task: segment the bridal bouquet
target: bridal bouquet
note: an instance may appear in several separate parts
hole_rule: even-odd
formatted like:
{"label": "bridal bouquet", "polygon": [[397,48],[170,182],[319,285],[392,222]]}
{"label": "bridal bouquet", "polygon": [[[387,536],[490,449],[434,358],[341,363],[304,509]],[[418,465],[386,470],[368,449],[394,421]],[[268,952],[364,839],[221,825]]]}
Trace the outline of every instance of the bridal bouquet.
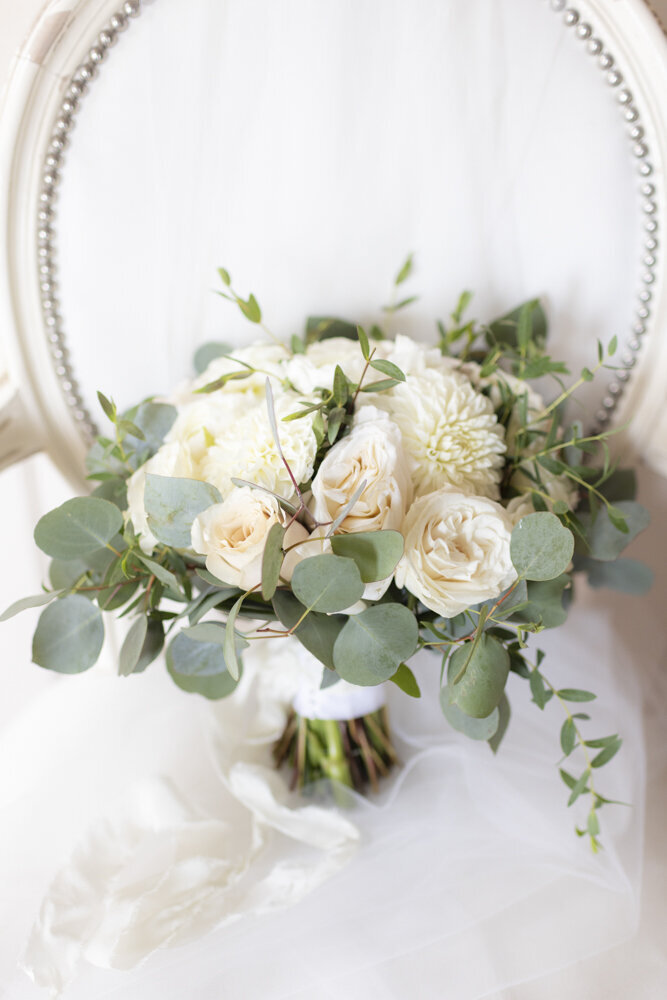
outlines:
{"label": "bridal bouquet", "polygon": [[[229,274],[221,269],[222,293],[264,332],[264,340],[239,350],[208,343],[196,355],[198,374],[167,400],[150,399],[121,414],[109,398],[98,396],[113,432],[98,438],[88,457],[89,478],[100,483],[90,496],[71,499],[39,520],[34,540],[52,560],[48,590],[12,606],[5,614],[45,604],[34,636],[33,661],[45,668],[71,674],[89,669],[99,657],[104,640],[103,613],[115,611],[129,622],[117,665],[122,676],[143,672],[166,646],[166,669],[179,688],[216,700],[232,694],[243,672],[243,650],[255,641],[276,642],[275,668],[299,655],[307,661],[302,688],[275,749],[276,762],[290,762],[295,785],[327,777],[358,789],[376,782],[396,760],[384,704],[385,681],[418,699],[421,690],[408,662],[421,649],[430,650],[441,676],[442,721],[497,751],[511,713],[504,688],[511,671],[526,679],[539,710],[553,697],[563,705],[562,752],[567,757],[580,747],[581,773],[561,769],[571,803],[584,794],[591,796],[585,830],[595,848],[598,843],[598,810],[607,800],[594,788],[595,771],[613,757],[622,743],[617,736],[590,737],[580,705],[596,696],[582,687],[557,688],[544,673],[540,650],[529,651],[528,635],[564,624],[576,571],[587,572],[590,582],[638,592],[648,584],[643,566],[617,557],[647,522],[646,511],[633,501],[633,475],[615,468],[604,433],[585,433],[579,420],[567,420],[565,402],[602,367],[609,366],[616,344],[598,345],[597,363],[565,389],[566,366],[547,355],[545,314],[536,300],[487,325],[465,320],[467,293],[431,344],[330,318],[309,319],[305,335],[283,345],[267,331],[255,296],[244,299],[233,290]],[[554,379],[559,387],[548,404],[530,383],[536,379]],[[397,290],[411,273],[409,258],[394,282]],[[412,299],[385,307],[392,316]]]}

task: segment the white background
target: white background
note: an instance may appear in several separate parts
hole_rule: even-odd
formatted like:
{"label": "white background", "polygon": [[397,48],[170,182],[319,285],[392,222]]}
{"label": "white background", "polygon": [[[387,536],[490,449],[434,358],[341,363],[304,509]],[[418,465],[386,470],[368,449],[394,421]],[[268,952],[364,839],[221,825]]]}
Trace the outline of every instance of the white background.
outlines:
{"label": "white background", "polygon": [[[660,751],[661,730],[658,705],[665,704],[665,682],[658,670],[666,665],[663,603],[667,590],[667,572],[663,564],[665,534],[662,526],[667,509],[667,491],[665,484],[647,470],[641,471],[642,499],[652,510],[655,523],[649,534],[637,542],[632,554],[647,561],[656,570],[656,585],[650,599],[640,606],[632,605],[633,615],[627,619],[628,602],[606,594],[600,601],[618,621],[622,621],[624,638],[641,645],[646,655],[647,734],[649,742],[649,763],[647,809],[648,844],[644,882],[645,888],[641,928],[636,940],[562,972],[505,992],[501,1000],[548,1000],[559,997],[605,1000],[632,996],[644,1000],[656,1000],[663,996],[667,964],[664,947],[664,928],[666,920],[667,876],[663,842],[667,821],[665,756]],[[38,588],[43,566],[27,540],[37,516],[69,495],[67,486],[59,480],[42,457],[38,457],[0,475],[0,541],[4,570],[0,587],[0,606],[6,606],[17,594],[32,593]],[[29,638],[34,621],[28,617],[3,625],[3,679],[0,720],[9,719],[32,694],[58,680],[29,665]],[[42,4],[33,0],[0,0],[0,72],[7,74],[12,57]],[[667,16],[667,0],[663,0],[659,6]]]}

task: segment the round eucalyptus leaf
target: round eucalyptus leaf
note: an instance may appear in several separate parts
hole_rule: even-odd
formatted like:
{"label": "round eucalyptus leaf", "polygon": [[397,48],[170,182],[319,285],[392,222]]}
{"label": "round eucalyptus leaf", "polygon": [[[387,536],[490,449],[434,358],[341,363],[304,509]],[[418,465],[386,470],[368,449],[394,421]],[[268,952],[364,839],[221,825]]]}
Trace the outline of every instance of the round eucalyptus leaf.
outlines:
{"label": "round eucalyptus leaf", "polygon": [[522,518],[515,527],[511,539],[510,551],[512,562],[518,574],[528,580],[544,581],[557,577],[566,570],[572,558],[574,547],[574,538],[571,532],[563,526],[556,516],[549,512],[538,512]]}
{"label": "round eucalyptus leaf", "polygon": [[[59,590],[66,590],[71,588],[83,577],[87,574],[89,566],[81,560],[52,560],[49,569],[49,580],[54,589]],[[91,598],[94,598],[94,593],[91,593]]]}
{"label": "round eucalyptus leaf", "polygon": [[334,664],[339,675],[348,682],[363,686],[374,685],[390,679],[397,671],[402,662],[413,654],[418,644],[418,626],[414,616],[403,604],[377,604],[356,615],[351,615],[334,644]]}
{"label": "round eucalyptus leaf", "polygon": [[501,700],[509,672],[510,660],[506,649],[496,638],[484,632],[479,639],[469,641],[457,648],[450,658],[448,666],[448,690],[451,701],[467,715],[479,719],[488,717]]}
{"label": "round eucalyptus leaf", "polygon": [[203,343],[196,351],[193,359],[193,363],[196,374],[202,374],[207,368],[212,361],[219,357],[232,353],[232,349],[229,345],[222,342],[211,342]]}
{"label": "round eucalyptus leaf", "polygon": [[103,548],[123,527],[123,519],[120,511],[113,503],[98,497],[79,497],[67,501],[59,507],[43,516],[38,522],[34,534],[37,545],[49,556],[63,560],[75,560]]}
{"label": "round eucalyptus leaf", "polygon": [[362,597],[364,585],[356,564],[352,559],[326,554],[322,554],[305,559],[297,565],[292,577],[292,591],[299,601],[306,607],[316,611],[327,613],[341,611],[352,606]]}
{"label": "round eucalyptus leaf", "polygon": [[494,708],[492,712],[485,718],[474,718],[467,715],[455,704],[451,702],[449,688],[446,686],[441,689],[440,696],[441,709],[445,717],[452,727],[472,739],[482,741],[491,740],[497,732],[500,722],[500,712],[498,707]]}
{"label": "round eucalyptus leaf", "polygon": [[166,662],[168,671],[172,679],[180,689],[189,693],[196,693],[212,700],[224,698],[232,693],[238,683],[228,671],[220,643],[207,643],[195,641],[180,633],[173,640],[167,650]]}
{"label": "round eucalyptus leaf", "polygon": [[221,501],[221,493],[212,485],[202,481],[187,478],[159,476],[148,472],[146,479],[144,502],[149,527],[157,539],[167,545],[177,548],[186,549],[191,547],[191,531],[193,523],[198,514]]}
{"label": "round eucalyptus leaf", "polygon": [[81,595],[70,595],[53,603],[42,612],[33,638],[32,651],[33,662],[42,667],[66,674],[80,673],[92,667],[99,657],[104,639],[104,628],[101,614],[96,605]]}
{"label": "round eucalyptus leaf", "polygon": [[403,553],[404,547],[404,540],[401,532],[390,530],[359,532],[331,536],[332,551],[337,555],[353,559],[359,570],[363,583],[385,580],[392,575]]}
{"label": "round eucalyptus leaf", "polygon": [[[620,501],[614,504],[611,517],[606,507],[600,509],[594,519],[589,512],[583,512],[579,517],[589,545],[588,555],[595,559],[603,561],[614,561],[637,535],[647,528],[651,518],[648,512],[641,504],[631,501]],[[620,530],[619,524],[623,525],[627,530]]]}

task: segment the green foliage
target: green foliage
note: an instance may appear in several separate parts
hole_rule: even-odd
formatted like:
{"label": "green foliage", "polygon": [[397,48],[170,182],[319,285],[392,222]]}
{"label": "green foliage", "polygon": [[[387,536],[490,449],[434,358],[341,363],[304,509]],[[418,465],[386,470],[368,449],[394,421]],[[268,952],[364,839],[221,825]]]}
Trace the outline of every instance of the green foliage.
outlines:
{"label": "green foliage", "polygon": [[168,647],[166,661],[168,672],[178,687],[187,692],[199,694],[211,700],[216,700],[229,696],[234,690],[239,680],[229,672],[221,644],[215,643],[199,642],[189,638],[180,632],[172,641]]}
{"label": "green foliage", "polygon": [[91,497],[79,497],[67,501],[41,518],[36,526],[34,535],[37,545],[48,555],[61,560],[74,560],[105,547],[123,526],[122,515],[115,505],[103,499]]}
{"label": "green foliage", "polygon": [[542,581],[554,579],[564,573],[572,558],[574,547],[574,538],[571,532],[561,524],[557,516],[548,512],[539,512],[522,518],[513,530],[511,541],[511,558],[514,566],[520,576],[528,580]]}
{"label": "green foliage", "polygon": [[395,674],[390,677],[391,682],[395,684],[401,690],[411,698],[421,698],[421,692],[417,681],[411,669],[405,663],[401,663],[398,668]]}
{"label": "green foliage", "polygon": [[619,501],[611,507],[604,507],[593,513],[583,512],[579,516],[589,550],[588,554],[594,559],[604,561],[614,561],[637,535],[648,527],[650,517],[647,510],[641,505],[633,501]]}
{"label": "green foliage", "polygon": [[402,661],[407,659],[415,652],[418,642],[418,627],[413,615],[404,605],[387,603],[373,606],[358,614],[349,617],[336,641],[334,648],[334,662],[337,671],[342,678],[352,683],[364,686],[377,684],[389,679],[396,673]]}
{"label": "green foliage", "polygon": [[65,597],[48,606],[41,614],[33,639],[32,658],[37,665],[60,673],[71,674],[80,673],[92,667],[97,660],[102,648],[104,637],[104,630],[101,613],[97,607],[83,596],[74,594]]}
{"label": "green foliage", "polygon": [[500,721],[500,709],[496,706],[491,713],[485,718],[472,717],[465,713],[456,703],[451,700],[451,692],[446,684],[440,691],[440,703],[443,714],[453,728],[474,740],[490,742],[498,730]]}
{"label": "green foliage", "polygon": [[273,606],[280,621],[289,630],[295,629],[294,635],[308,651],[333,672],[335,668],[333,651],[335,643],[346,621],[345,617],[341,615],[324,614],[312,611],[308,613],[306,607],[291,594],[284,590],[277,590],[273,598]]}
{"label": "green foliage", "polygon": [[613,561],[600,561],[579,556],[576,561],[576,568],[587,573],[588,583],[595,588],[607,587],[629,595],[640,596],[649,591],[655,579],[652,570],[644,564],[636,560],[627,558],[618,558]]}
{"label": "green foliage", "polygon": [[449,696],[451,703],[456,704],[465,714],[475,718],[487,718],[498,705],[503,694],[509,671],[509,655],[504,645],[486,631],[458,647],[450,658],[447,671]]}
{"label": "green foliage", "polygon": [[331,544],[334,554],[352,559],[357,565],[362,581],[366,583],[384,580],[392,575],[403,553],[405,540],[400,532],[391,530],[379,530],[377,531],[335,535],[331,539]]}
{"label": "green foliage", "polygon": [[210,484],[198,480],[160,476],[148,473],[146,479],[144,502],[149,527],[155,537],[165,544],[180,549],[187,549],[191,547],[191,530],[194,519],[207,508],[220,502],[222,498],[218,490]]}
{"label": "green foliage", "polygon": [[279,580],[284,555],[283,548],[283,542],[285,535],[285,529],[280,523],[275,523],[270,528],[264,548],[262,564],[262,597],[269,602],[274,596]]}
{"label": "green foliage", "polygon": [[356,563],[351,559],[334,555],[322,554],[305,559],[296,566],[292,578],[292,591],[297,598],[306,608],[326,613],[342,611],[352,606],[362,597],[364,585]]}
{"label": "green foliage", "polygon": [[8,607],[0,616],[0,622],[6,621],[25,610],[44,606],[54,600],[58,595],[58,591],[54,590],[18,600]]}
{"label": "green foliage", "polygon": [[207,342],[199,347],[195,353],[193,360],[193,366],[197,375],[202,374],[213,360],[231,354],[233,350],[231,346],[221,342]]}

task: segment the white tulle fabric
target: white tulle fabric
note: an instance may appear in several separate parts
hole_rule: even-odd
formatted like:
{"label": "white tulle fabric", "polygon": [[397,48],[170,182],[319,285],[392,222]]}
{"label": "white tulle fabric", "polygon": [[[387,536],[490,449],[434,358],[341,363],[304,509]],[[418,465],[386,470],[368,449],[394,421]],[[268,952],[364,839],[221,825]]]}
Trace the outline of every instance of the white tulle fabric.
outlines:
{"label": "white tulle fabric", "polygon": [[[283,336],[301,328],[306,315],[334,312],[373,323],[406,251],[416,250],[418,304],[393,328],[416,336],[452,306],[463,287],[476,289],[473,313],[485,319],[534,294],[546,294],[556,349],[577,367],[595,356],[595,339],[625,332],[630,320],[637,253],[636,181],[617,107],[594,62],[543,0],[158,0],[132,25],[87,96],[63,176],[58,221],[62,307],[76,368],[90,400],[100,387],[123,404],[175,386],[188,370],[192,349],[207,338],[245,344],[258,333],[211,293],[217,264],[229,267],[240,291],[257,293],[269,325]],[[446,729],[437,705],[438,660],[423,659],[418,669],[425,697],[414,703],[392,688],[388,700],[403,764],[375,799],[350,798],[349,808],[292,799],[270,765],[269,744],[280,729],[291,682],[259,654],[233,699],[213,706],[175,690],[161,664],[127,680],[115,676],[113,644],[99,669],[77,678],[46,677],[24,663],[0,710],[9,721],[0,738],[0,980],[13,1000],[34,1000],[46,994],[15,968],[19,957],[36,982],[72,1000],[195,998],[201,1000],[419,999],[473,1000],[625,940],[636,925],[643,822],[644,759],[635,672],[645,653],[625,647],[622,629],[600,595],[585,594],[563,630],[540,637],[554,682],[596,690],[595,735],[622,731],[625,748],[604,776],[604,794],[633,804],[603,810],[605,851],[596,858],[572,832],[575,817],[557,773],[559,713],[552,703],[543,716],[530,702],[524,681],[510,679],[513,722],[499,756]],[[23,566],[17,505],[4,548]],[[59,500],[44,481],[29,485],[42,513]]]}
{"label": "white tulle fabric", "polygon": [[[107,668],[55,686],[2,740],[3,761],[23,762],[19,772],[3,774],[0,874],[11,899],[25,876],[12,865],[22,837],[35,838],[30,886],[43,885],[44,898],[21,962],[35,983],[74,1000],[97,1000],[117,986],[122,997],[148,999],[159,995],[224,996],[229,1000],[379,995],[400,1000],[416,981],[425,1000],[467,1000],[572,961],[626,937],[635,925],[642,830],[642,751],[636,689],[625,669],[625,653],[608,637],[600,612],[577,610],[566,635],[545,637],[556,684],[583,677],[600,694],[595,713],[602,732],[620,728],[614,714],[623,698],[624,752],[605,780],[605,793],[633,804],[610,810],[605,818],[605,851],[596,857],[573,833],[574,813],[564,808],[566,792],[557,775],[559,713],[550,705],[544,718],[528,700],[525,682],[510,684],[514,718],[503,752],[494,758],[486,745],[472,744],[445,727],[437,706],[438,660],[425,653],[417,667],[424,696],[419,702],[388,692],[402,765],[375,799],[346,794],[347,805],[320,796],[311,801],[292,797],[271,764],[270,750],[301,677],[298,661],[266,644],[252,652],[241,687],[232,698],[214,705],[180,695],[159,668],[123,683]],[[72,838],[85,819],[92,822],[68,859]],[[32,996],[27,980],[16,979],[16,998]],[[35,731],[49,750],[48,763],[34,747]],[[592,631],[597,637],[594,658],[588,641]]]}

